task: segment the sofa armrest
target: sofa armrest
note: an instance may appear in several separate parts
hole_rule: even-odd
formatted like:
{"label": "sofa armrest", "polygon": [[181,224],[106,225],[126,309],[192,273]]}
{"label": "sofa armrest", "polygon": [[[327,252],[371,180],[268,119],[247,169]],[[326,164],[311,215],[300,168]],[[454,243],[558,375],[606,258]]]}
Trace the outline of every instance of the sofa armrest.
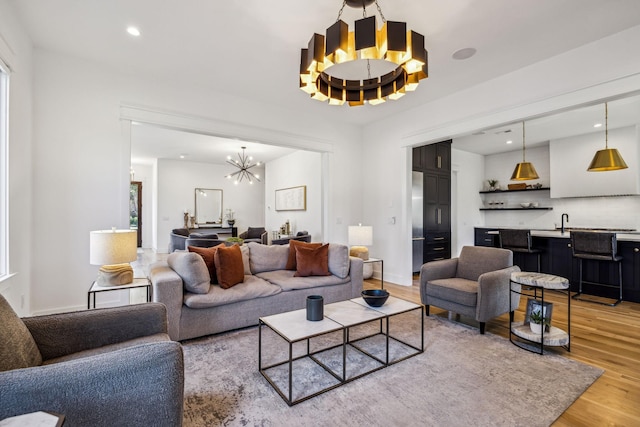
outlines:
{"label": "sofa armrest", "polygon": [[165,305],[167,312],[167,332],[172,340],[179,340],[180,323],[183,304],[184,285],[180,276],[165,262],[157,262],[149,265],[149,277],[151,281],[153,290],[152,295],[153,301],[161,303]]}
{"label": "sofa armrest", "polygon": [[65,415],[65,424],[95,426],[134,425],[177,426],[183,424],[184,368],[182,347],[178,342],[167,342],[148,343],[111,352],[49,365],[0,372],[0,419],[42,410]]}
{"label": "sofa armrest", "polygon": [[268,243],[268,232],[266,231],[261,234],[261,243],[265,245],[269,244]]}
{"label": "sofa armrest", "polygon": [[361,258],[350,256],[350,265],[349,274],[351,282],[351,290],[352,298],[360,297],[363,289],[363,261]]}
{"label": "sofa armrest", "polygon": [[82,311],[23,318],[24,323],[30,331],[45,361],[46,360],[85,350],[130,340],[136,338],[167,332],[167,321],[166,308],[161,304],[149,303],[135,305]]}
{"label": "sofa armrest", "polygon": [[479,276],[478,281],[478,291],[476,311],[476,321],[485,322],[490,319],[508,312],[510,308],[510,298],[516,309],[519,303],[519,294],[510,295],[509,286],[511,273],[520,271],[519,266],[512,266],[510,267],[485,273]]}
{"label": "sofa armrest", "polygon": [[244,240],[245,239],[248,237],[248,231],[245,231],[243,232],[238,235],[238,238],[240,238]]}

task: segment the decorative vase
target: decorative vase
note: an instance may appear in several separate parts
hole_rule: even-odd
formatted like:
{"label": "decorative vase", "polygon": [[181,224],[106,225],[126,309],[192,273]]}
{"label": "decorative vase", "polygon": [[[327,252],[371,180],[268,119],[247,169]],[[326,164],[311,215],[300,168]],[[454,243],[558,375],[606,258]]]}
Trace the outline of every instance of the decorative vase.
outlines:
{"label": "decorative vase", "polygon": [[235,223],[235,219],[230,219],[228,220],[227,221],[228,225],[231,227],[233,227]]}
{"label": "decorative vase", "polygon": [[306,306],[306,310],[307,320],[312,321],[318,321],[323,320],[323,297],[319,295],[311,295],[307,297]]}
{"label": "decorative vase", "polygon": [[531,331],[535,334],[541,334],[543,325],[542,323],[538,324],[536,323],[530,322],[530,327]]}

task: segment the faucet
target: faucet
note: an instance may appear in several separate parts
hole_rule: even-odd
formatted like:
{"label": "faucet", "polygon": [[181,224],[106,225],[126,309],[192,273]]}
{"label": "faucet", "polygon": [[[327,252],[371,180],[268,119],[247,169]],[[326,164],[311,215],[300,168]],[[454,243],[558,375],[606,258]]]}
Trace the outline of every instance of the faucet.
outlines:
{"label": "faucet", "polygon": [[561,217],[561,234],[564,234],[565,230],[565,216],[567,224],[569,221],[569,217],[567,213],[563,213]]}

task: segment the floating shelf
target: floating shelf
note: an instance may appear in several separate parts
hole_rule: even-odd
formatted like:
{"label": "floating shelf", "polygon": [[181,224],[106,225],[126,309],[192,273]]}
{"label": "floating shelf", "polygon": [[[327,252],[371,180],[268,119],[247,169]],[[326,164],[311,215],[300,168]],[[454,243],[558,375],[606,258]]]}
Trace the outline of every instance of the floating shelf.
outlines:
{"label": "floating shelf", "polygon": [[479,191],[480,194],[504,193],[519,192],[524,192],[539,191],[550,190],[550,187],[542,187],[540,188],[534,188],[518,190],[496,190],[492,191],[488,190],[483,191]]}
{"label": "floating shelf", "polygon": [[507,207],[503,208],[480,208],[481,211],[497,211],[518,210],[529,210],[527,211],[536,210],[551,210],[554,208],[550,207],[531,207],[527,208],[517,207]]}

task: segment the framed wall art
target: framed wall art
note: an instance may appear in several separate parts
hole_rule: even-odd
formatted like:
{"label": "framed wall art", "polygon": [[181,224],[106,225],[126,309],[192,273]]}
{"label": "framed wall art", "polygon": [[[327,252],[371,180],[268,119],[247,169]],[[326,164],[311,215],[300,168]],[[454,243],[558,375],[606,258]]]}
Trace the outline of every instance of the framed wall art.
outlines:
{"label": "framed wall art", "polygon": [[293,211],[306,210],[306,187],[305,185],[299,186],[275,190],[275,211]]}

